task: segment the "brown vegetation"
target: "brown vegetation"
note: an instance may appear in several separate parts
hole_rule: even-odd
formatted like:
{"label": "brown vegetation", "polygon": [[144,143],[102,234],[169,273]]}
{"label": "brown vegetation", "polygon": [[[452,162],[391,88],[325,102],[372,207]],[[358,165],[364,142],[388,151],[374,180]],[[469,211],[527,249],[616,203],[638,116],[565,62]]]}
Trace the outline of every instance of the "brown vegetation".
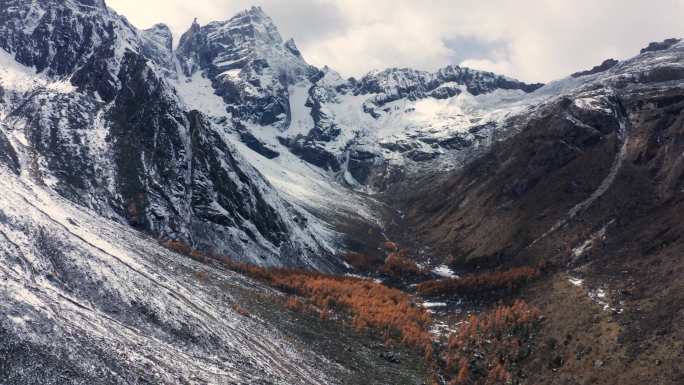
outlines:
{"label": "brown vegetation", "polygon": [[450,385],[474,384],[481,385],[505,384],[510,382],[512,378],[511,370],[513,365],[526,357],[530,349],[529,344],[535,329],[539,325],[541,313],[537,308],[521,300],[517,300],[510,306],[501,306],[488,312],[478,315],[471,315],[458,331],[450,336],[446,356],[447,367],[453,378]]}
{"label": "brown vegetation", "polygon": [[522,267],[509,270],[472,275],[461,278],[455,278],[432,280],[417,285],[416,290],[420,295],[429,296],[438,296],[469,295],[476,294],[504,289],[511,291],[518,289],[540,275],[539,269],[528,267]]}
{"label": "brown vegetation", "polygon": [[399,278],[415,276],[421,274],[421,270],[415,262],[407,258],[405,252],[394,252],[389,254],[384,264],[380,270],[383,273],[395,278]]}
{"label": "brown vegetation", "polygon": [[[524,346],[528,352],[533,332],[540,321],[540,311],[522,301],[516,301],[510,306],[501,306],[489,312],[478,315],[470,315],[457,332],[450,336],[445,348],[433,344],[433,337],[429,331],[432,321],[430,313],[415,303],[414,297],[398,289],[388,287],[371,280],[353,277],[335,276],[308,271],[277,268],[267,268],[236,262],[226,257],[208,257],[179,242],[170,241],[163,244],[167,247],[201,261],[212,259],[229,269],[261,281],[288,294],[293,294],[284,302],[287,308],[294,311],[317,311],[324,320],[334,314],[347,314],[356,330],[376,332],[388,341],[397,341],[415,348],[423,353],[427,364],[437,371],[445,372],[451,381],[449,385],[489,385],[510,383],[513,377],[511,372],[524,355]],[[491,273],[464,278],[473,291],[504,287],[515,287],[539,274],[538,269],[520,268],[504,272]],[[381,269],[388,275],[421,274],[417,265],[406,258],[404,253],[395,252],[390,254]],[[464,286],[454,283],[450,280],[441,280],[448,281],[449,292],[462,290]],[[444,292],[433,290],[434,281],[424,283],[423,292]],[[249,316],[248,312],[235,303],[232,309],[243,316]]]}
{"label": "brown vegetation", "polygon": [[231,307],[233,310],[234,311],[240,315],[246,317],[250,317],[250,316],[249,312],[238,304],[236,303],[234,303]]}
{"label": "brown vegetation", "polygon": [[286,307],[291,310],[300,312],[304,310],[305,306],[303,302],[297,298],[293,296],[289,296],[285,304]]}
{"label": "brown vegetation", "polygon": [[424,353],[431,349],[432,341],[431,336],[427,330],[431,322],[430,314],[424,309],[416,305],[411,296],[397,289],[393,289],[369,280],[350,277],[341,277],[310,273],[279,270],[272,274],[270,283],[276,287],[289,292],[293,292],[310,299],[324,313],[331,310],[346,311],[350,313],[354,327],[361,331],[372,329],[387,335],[397,337],[401,342],[419,349]]}
{"label": "brown vegetation", "polygon": [[162,245],[167,248],[178,253],[186,255],[190,255],[193,251],[192,247],[180,241],[174,240],[168,240],[160,242]]}
{"label": "brown vegetation", "polygon": [[399,251],[399,247],[397,243],[389,241],[388,241],[383,244],[383,249],[388,252],[397,252]]}
{"label": "brown vegetation", "polygon": [[[431,316],[425,309],[415,304],[412,296],[403,292],[366,279],[328,275],[310,271],[276,268],[266,268],[233,261],[227,257],[214,257],[213,259],[221,263],[224,267],[266,283],[287,293],[296,294],[308,299],[318,308],[322,318],[327,318],[331,311],[349,312],[354,327],[361,331],[375,330],[386,336],[396,338],[406,345],[414,347],[427,355],[432,356],[432,338],[428,330],[431,323]],[[209,259],[179,241],[168,241],[163,243],[168,248],[198,260]],[[399,261],[400,267],[417,273],[418,267]],[[298,306],[288,300],[288,306]],[[392,264],[394,271],[400,271]]]}
{"label": "brown vegetation", "polygon": [[198,271],[200,272],[196,272],[195,275],[198,281],[203,282],[205,282],[208,278],[208,273],[204,271]]}

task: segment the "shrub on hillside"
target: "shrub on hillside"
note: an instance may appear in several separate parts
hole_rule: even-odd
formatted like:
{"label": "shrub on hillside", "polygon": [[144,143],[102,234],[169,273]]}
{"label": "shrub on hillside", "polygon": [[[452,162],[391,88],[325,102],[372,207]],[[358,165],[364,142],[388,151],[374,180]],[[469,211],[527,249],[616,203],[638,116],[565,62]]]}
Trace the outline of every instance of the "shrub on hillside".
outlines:
{"label": "shrub on hillside", "polygon": [[399,251],[399,247],[397,243],[389,241],[383,243],[383,249],[388,252],[397,252]]}
{"label": "shrub on hillside", "polygon": [[169,240],[161,242],[163,246],[173,251],[187,256],[202,263],[206,263],[208,260],[207,256],[203,253],[199,251],[194,249],[189,245],[181,241],[175,240]]}
{"label": "shrub on hillside", "polygon": [[188,245],[180,241],[174,240],[168,240],[161,242],[162,245],[171,250],[184,255],[190,255],[194,250]]}
{"label": "shrub on hillside", "polygon": [[234,303],[231,307],[235,312],[244,317],[250,317],[250,315],[248,311],[237,303]]}
{"label": "shrub on hillside", "polygon": [[431,322],[431,316],[425,309],[416,305],[411,296],[397,289],[393,289],[369,280],[350,277],[343,277],[283,270],[273,272],[271,284],[288,292],[292,292],[310,299],[314,304],[322,310],[322,314],[326,311],[347,311],[350,315],[353,326],[361,331],[370,329],[378,331],[382,334],[395,337],[402,342],[410,346],[416,347],[424,353],[431,350],[432,338],[427,330]]}
{"label": "shrub on hillside", "polygon": [[380,270],[383,273],[394,278],[398,278],[416,276],[421,274],[421,270],[415,262],[407,258],[405,253],[401,252],[394,252],[389,255]]}
{"label": "shrub on hillside", "polygon": [[488,312],[478,315],[471,315],[449,339],[446,354],[447,367],[452,378],[451,385],[474,384],[480,384],[489,385],[510,383],[512,376],[509,369],[521,359],[520,348],[529,343],[540,322],[541,313],[536,307],[532,306],[521,300],[517,300],[511,306],[500,306]]}

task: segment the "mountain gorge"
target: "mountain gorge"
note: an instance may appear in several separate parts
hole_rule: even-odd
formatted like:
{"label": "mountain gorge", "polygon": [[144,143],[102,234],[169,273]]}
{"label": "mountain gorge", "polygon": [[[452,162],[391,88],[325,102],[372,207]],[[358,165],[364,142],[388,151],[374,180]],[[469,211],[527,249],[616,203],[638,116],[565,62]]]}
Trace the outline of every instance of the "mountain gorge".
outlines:
{"label": "mountain gorge", "polygon": [[[336,324],[342,315],[329,319],[326,299],[320,319],[283,309],[284,295],[302,294],[282,283],[273,288],[258,278],[271,275],[244,266],[306,270],[386,285],[415,295],[416,307],[426,309],[451,332],[473,315],[520,298],[541,310],[543,325],[512,363],[500,360],[516,378],[486,383],[611,384],[681,382],[682,300],[682,215],[684,100],[684,42],[675,38],[651,44],[630,60],[612,60],[548,84],[529,84],[488,72],[450,65],[433,72],[393,67],[346,80],[332,68],[310,66],[293,40],[284,40],[267,13],[255,6],[224,21],[193,23],[174,48],[172,31],[163,23],[141,31],[100,0],[0,0],[0,241],[0,336],[0,383],[15,384],[381,384],[426,383],[442,358],[424,362],[404,345],[398,360],[385,341]],[[531,265],[543,275],[512,297],[487,292],[474,299],[449,295],[419,297],[416,287],[428,280],[509,270]],[[348,257],[361,254],[385,264],[401,254],[417,267],[402,276],[383,270],[364,271]],[[459,382],[448,370],[432,375],[433,383],[480,384],[477,370],[491,370],[476,353],[468,367],[472,382]],[[433,329],[435,350],[449,344]]]}

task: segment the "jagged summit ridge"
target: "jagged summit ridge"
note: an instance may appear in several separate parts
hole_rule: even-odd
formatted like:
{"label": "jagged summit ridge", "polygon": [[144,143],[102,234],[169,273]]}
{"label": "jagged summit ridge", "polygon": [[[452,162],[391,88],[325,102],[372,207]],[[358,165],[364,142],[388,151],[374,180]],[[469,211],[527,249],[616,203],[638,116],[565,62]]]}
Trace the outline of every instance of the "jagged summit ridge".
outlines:
{"label": "jagged summit ridge", "polygon": [[105,0],[75,0],[75,1],[84,5],[89,6],[105,9],[107,8],[107,6],[105,2]]}
{"label": "jagged summit ridge", "polygon": [[[380,71],[372,71],[356,82],[355,94],[384,94],[389,99],[404,97],[417,98],[432,96],[439,98],[445,98],[466,91],[475,96],[499,89],[521,90],[528,93],[540,88],[544,84],[528,84],[486,71],[480,71],[454,65],[450,65],[440,69],[434,73],[407,68],[392,68]],[[435,93],[430,94],[437,89],[446,86],[453,92]]]}
{"label": "jagged summit ridge", "polygon": [[[213,21],[202,27],[195,19],[189,30],[181,36],[178,49],[178,56],[185,74],[190,77],[195,71],[214,67],[218,71],[225,71],[243,67],[249,60],[260,56],[268,62],[272,55],[283,48],[283,40],[276,26],[260,7],[252,7],[225,21]],[[288,41],[287,46],[296,49],[294,42]]]}
{"label": "jagged summit ridge", "polygon": [[[430,72],[404,68],[392,68],[380,71],[373,71],[359,79],[344,79],[332,69],[325,67],[320,70],[308,64],[293,39],[284,42],[274,23],[261,8],[252,7],[225,21],[217,21],[201,26],[196,20],[182,37],[176,54],[184,76],[193,84],[209,81],[211,88],[209,92],[222,98],[222,105],[203,109],[208,113],[233,119],[258,126],[273,126],[283,135],[260,135],[257,128],[243,130],[239,137],[249,148],[270,159],[275,158],[283,151],[290,151],[299,157],[325,170],[340,172],[350,163],[349,151],[364,158],[363,163],[382,164],[383,152],[377,145],[372,128],[378,125],[374,121],[387,114],[387,104],[403,100],[414,102],[423,99],[447,100],[463,93],[475,96],[500,90],[530,93],[542,84],[528,84],[489,72],[473,70],[457,66],[447,66],[435,72]],[[336,109],[348,111],[352,109],[363,115],[350,124],[338,121]],[[417,159],[431,159],[440,154],[428,146],[410,157]],[[413,143],[408,146],[416,149],[425,147],[422,143]],[[358,145],[363,146],[362,152],[353,149]],[[188,83],[180,82],[179,87],[186,88]],[[190,98],[198,92],[185,92]],[[364,181],[368,178],[357,175],[357,179]]]}
{"label": "jagged summit ridge", "polygon": [[143,39],[142,49],[145,56],[154,60],[166,73],[168,77],[174,78],[177,76],[176,72],[175,57],[173,51],[173,35],[169,27],[166,24],[160,23],[140,32]]}
{"label": "jagged summit ridge", "polygon": [[173,51],[173,35],[170,29],[166,24],[162,23],[158,23],[148,29],[144,30],[143,29],[143,33],[155,38],[159,44],[169,51]]}
{"label": "jagged summit ridge", "polygon": [[306,63],[293,40],[284,42],[272,20],[258,7],[252,7],[225,21],[217,21],[201,26],[195,21],[187,32],[182,35],[176,54],[183,74],[187,77],[192,77],[199,72],[211,80],[215,92],[223,98],[227,110],[235,117],[263,125],[277,124],[281,127],[287,127],[290,118],[288,87],[317,73],[318,69]]}

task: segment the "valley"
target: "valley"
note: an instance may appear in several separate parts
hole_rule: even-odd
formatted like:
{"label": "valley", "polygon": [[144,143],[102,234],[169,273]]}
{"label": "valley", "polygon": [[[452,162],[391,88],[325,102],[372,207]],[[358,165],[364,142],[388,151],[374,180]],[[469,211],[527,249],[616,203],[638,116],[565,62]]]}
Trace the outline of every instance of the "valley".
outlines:
{"label": "valley", "polygon": [[676,38],[650,44],[630,58],[620,58],[545,84],[530,84],[489,72],[449,64],[435,71],[392,67],[345,79],[332,68],[310,66],[294,40],[285,40],[263,8],[253,6],[225,20],[191,24],[175,45],[171,29],[162,23],[141,31],[100,0],[0,0],[0,384],[44,384],[483,384],[679,384],[684,382],[683,274],[684,228],[684,42]]}

